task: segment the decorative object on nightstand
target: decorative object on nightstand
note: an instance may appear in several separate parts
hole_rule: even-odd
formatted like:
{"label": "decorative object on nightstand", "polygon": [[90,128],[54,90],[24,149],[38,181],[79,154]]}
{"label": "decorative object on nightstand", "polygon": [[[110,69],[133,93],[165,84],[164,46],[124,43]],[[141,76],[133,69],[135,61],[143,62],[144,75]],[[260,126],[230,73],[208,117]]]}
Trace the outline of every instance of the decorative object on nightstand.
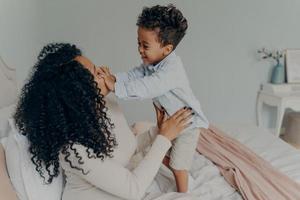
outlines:
{"label": "decorative object on nightstand", "polygon": [[267,83],[263,85],[262,89],[258,93],[256,110],[257,116],[257,125],[259,126],[263,126],[262,123],[262,118],[263,106],[264,104],[272,106],[275,106],[277,109],[276,125],[274,134],[279,137],[284,114],[286,109],[289,108],[296,112],[300,112],[300,84],[279,84],[281,85]]}
{"label": "decorative object on nightstand", "polygon": [[287,82],[290,83],[300,83],[300,49],[287,49],[286,52],[286,62],[287,78]]}
{"label": "decorative object on nightstand", "polygon": [[283,51],[276,50],[272,51],[265,49],[267,48],[263,48],[257,51],[259,52],[257,53],[262,54],[262,59],[271,59],[275,61],[277,63],[273,66],[271,78],[271,83],[276,84],[281,84],[285,82],[285,69],[283,65],[280,61],[283,56]]}

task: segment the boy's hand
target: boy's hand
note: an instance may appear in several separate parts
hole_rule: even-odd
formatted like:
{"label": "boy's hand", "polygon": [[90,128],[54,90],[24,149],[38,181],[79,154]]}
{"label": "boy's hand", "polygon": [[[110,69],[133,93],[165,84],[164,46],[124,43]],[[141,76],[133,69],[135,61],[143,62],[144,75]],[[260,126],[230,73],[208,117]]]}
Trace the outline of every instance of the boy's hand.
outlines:
{"label": "boy's hand", "polygon": [[99,69],[100,75],[103,79],[104,78],[105,83],[109,90],[111,91],[115,91],[115,87],[116,77],[112,74],[111,73],[108,67],[106,66],[101,66],[99,67],[100,71]]}

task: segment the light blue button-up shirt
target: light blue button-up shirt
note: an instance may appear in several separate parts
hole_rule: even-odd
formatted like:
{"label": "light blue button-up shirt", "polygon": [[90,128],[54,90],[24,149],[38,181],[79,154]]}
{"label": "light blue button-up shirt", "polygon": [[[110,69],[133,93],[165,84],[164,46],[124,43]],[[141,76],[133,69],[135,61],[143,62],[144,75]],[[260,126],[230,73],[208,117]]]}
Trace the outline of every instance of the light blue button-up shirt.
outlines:
{"label": "light blue button-up shirt", "polygon": [[168,114],[171,115],[185,106],[192,108],[195,114],[192,119],[193,125],[188,129],[199,127],[208,128],[209,122],[203,113],[199,102],[194,95],[192,91],[184,68],[180,57],[176,56],[174,51],[156,65],[141,65],[132,69],[128,72],[117,73],[116,75],[115,92],[116,96],[122,99],[147,99],[151,98],[155,103],[164,107]]}

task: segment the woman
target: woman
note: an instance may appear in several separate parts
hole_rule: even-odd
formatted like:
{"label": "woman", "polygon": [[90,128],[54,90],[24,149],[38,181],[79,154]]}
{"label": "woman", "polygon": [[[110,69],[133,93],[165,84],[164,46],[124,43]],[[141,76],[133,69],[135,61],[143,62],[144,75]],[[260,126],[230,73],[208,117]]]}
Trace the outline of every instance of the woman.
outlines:
{"label": "woman", "polygon": [[[109,91],[100,75],[100,70],[88,59],[82,55],[80,50],[75,45],[54,43],[45,46],[38,57],[38,61],[34,67],[31,77],[23,88],[16,112],[14,116],[17,126],[21,133],[27,136],[30,143],[29,151],[33,154],[32,161],[35,165],[38,173],[49,183],[58,176],[62,167],[66,177],[66,184],[63,195],[63,200],[96,199],[141,199],[145,193],[146,189],[154,178],[167,151],[171,147],[171,142],[185,128],[189,125],[188,121],[191,116],[191,110],[183,108],[166,120],[164,112],[156,108],[157,118],[157,129],[153,129],[137,138],[133,135],[127,125],[123,115],[116,103],[108,98]],[[129,170],[131,156],[149,145],[150,140],[152,144],[150,149],[142,161],[134,169]]]}

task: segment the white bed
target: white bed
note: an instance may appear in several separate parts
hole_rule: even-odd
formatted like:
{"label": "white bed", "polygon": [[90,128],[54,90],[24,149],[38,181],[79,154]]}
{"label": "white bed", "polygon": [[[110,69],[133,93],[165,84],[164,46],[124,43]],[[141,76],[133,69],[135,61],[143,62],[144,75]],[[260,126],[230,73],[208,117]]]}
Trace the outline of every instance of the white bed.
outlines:
{"label": "white bed", "polygon": [[[5,128],[7,124],[7,118],[11,115],[16,100],[17,94],[16,78],[16,74],[15,69],[6,65],[0,55],[0,139],[6,136],[5,133],[6,132]],[[10,182],[8,178],[6,166],[4,148],[0,142],[0,199],[14,200],[17,198],[15,193],[14,193]]]}
{"label": "white bed", "polygon": [[[194,199],[209,200],[219,200],[223,199],[234,200],[242,199],[240,195],[230,187],[219,173],[218,169],[208,160],[195,152],[195,158],[191,172],[192,186],[190,195],[180,194],[173,192],[175,187],[174,182],[170,175],[170,171],[166,170],[166,168],[162,167],[150,188],[145,199],[160,200],[169,200],[173,199],[188,200]],[[300,183],[300,153],[299,151],[273,135],[267,130],[252,126],[238,125],[222,125],[217,126],[246,145],[255,152],[269,162],[276,168],[290,177],[294,180]],[[1,94],[0,101],[0,123],[5,122],[5,118],[7,118],[12,110],[9,106],[15,104],[17,90],[16,87],[15,70],[6,66],[2,60],[0,60],[0,90]],[[5,159],[0,156],[0,199],[11,200],[15,199],[15,193],[10,189],[10,182],[7,176],[6,177],[7,172],[5,169]],[[0,148],[0,155],[3,155]],[[37,198],[44,199],[43,197],[39,197]],[[1,133],[0,137],[4,137]],[[25,184],[27,180],[23,180]]]}
{"label": "white bed", "polygon": [[[147,200],[170,200],[174,199],[183,200],[197,199],[214,200],[237,200],[242,199],[238,192],[234,191],[220,174],[216,166],[202,155],[195,153],[193,166],[191,170],[190,177],[193,181],[191,183],[191,195],[182,195],[173,192],[175,189],[174,179],[170,171],[163,167],[160,170],[146,197]],[[300,151],[291,146],[280,139],[271,134],[269,130],[247,125],[230,125],[219,125],[218,127],[244,144],[273,165],[277,169],[299,183],[300,183]],[[150,125],[145,124],[145,127]],[[143,124],[138,126],[143,127]]]}

